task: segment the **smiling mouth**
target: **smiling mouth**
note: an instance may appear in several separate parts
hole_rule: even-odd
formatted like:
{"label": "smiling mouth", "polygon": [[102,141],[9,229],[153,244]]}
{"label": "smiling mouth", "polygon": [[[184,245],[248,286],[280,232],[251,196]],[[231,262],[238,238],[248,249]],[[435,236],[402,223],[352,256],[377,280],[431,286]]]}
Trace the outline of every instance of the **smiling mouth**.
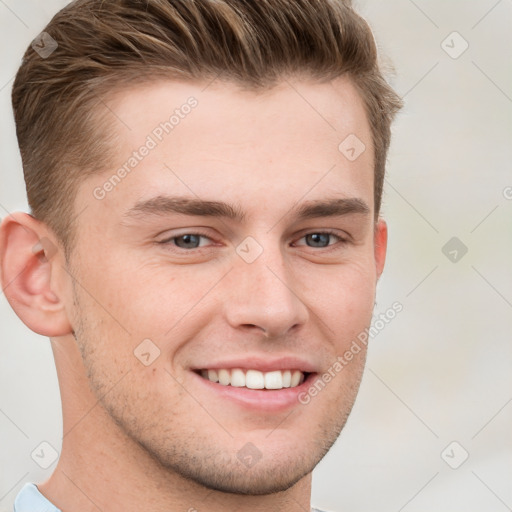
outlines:
{"label": "smiling mouth", "polygon": [[196,372],[205,379],[224,386],[228,386],[258,390],[278,390],[297,387],[304,382],[310,374],[297,370],[281,370],[266,372],[262,372],[257,370],[236,368],[234,369],[203,369]]}

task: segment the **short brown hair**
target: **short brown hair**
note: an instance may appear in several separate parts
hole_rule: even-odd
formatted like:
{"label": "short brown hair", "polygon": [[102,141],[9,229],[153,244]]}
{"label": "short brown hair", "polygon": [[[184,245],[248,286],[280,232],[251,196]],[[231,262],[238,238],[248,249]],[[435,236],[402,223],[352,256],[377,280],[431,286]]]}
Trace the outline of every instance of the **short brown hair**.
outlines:
{"label": "short brown hair", "polygon": [[394,115],[401,105],[400,99],[383,78],[378,62],[376,45],[369,26],[353,9],[348,1],[336,0],[108,0],[76,0],[56,14],[44,30],[59,46],[45,59],[31,45],[27,50],[13,86],[12,100],[29,204],[35,217],[47,223],[66,248],[73,234],[71,227],[76,191],[82,177],[105,168],[110,163],[112,146],[105,130],[106,118],[99,107],[106,95],[132,84],[163,78],[197,81],[217,78],[255,89],[270,88],[286,75],[305,76],[322,82],[346,75],[352,79],[364,101],[373,139],[375,170],[374,191],[376,216],[380,208],[387,150],[390,142],[390,126]]}

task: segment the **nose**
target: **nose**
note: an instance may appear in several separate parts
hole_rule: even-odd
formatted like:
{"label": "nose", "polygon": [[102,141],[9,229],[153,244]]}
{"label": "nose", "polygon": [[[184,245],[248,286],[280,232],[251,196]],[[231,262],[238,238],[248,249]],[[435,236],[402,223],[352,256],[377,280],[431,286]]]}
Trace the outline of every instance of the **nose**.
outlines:
{"label": "nose", "polygon": [[224,306],[225,315],[229,324],[235,329],[256,330],[264,331],[266,337],[271,339],[283,337],[292,329],[305,324],[309,315],[308,309],[301,298],[300,284],[293,276],[292,269],[286,267],[286,261],[278,247],[270,250],[267,243],[265,249],[257,259],[249,263],[235,253],[234,258],[234,268],[229,274],[229,279],[225,282],[226,292]]}

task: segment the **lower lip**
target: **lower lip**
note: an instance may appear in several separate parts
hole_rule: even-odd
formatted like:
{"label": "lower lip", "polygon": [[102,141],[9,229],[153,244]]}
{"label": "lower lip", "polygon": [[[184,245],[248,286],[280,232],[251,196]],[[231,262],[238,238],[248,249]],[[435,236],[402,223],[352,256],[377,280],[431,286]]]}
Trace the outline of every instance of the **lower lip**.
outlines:
{"label": "lower lip", "polygon": [[307,390],[312,384],[316,378],[317,374],[313,373],[309,374],[302,384],[292,388],[285,388],[278,390],[255,390],[244,387],[234,387],[230,385],[224,385],[210,381],[206,379],[194,372],[192,372],[197,379],[204,385],[206,389],[215,393],[216,395],[231,401],[247,409],[256,410],[263,412],[279,412],[300,404],[299,395]]}

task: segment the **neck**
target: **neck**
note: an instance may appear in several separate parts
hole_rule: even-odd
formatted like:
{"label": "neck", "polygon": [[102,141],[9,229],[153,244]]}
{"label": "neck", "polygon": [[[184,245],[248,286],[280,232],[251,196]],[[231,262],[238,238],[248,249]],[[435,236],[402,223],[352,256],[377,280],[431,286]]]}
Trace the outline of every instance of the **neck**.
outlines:
{"label": "neck", "polygon": [[227,509],[242,512],[276,511],[287,512],[310,509],[311,474],[307,475],[288,490],[270,495],[252,496],[231,494],[209,489],[172,471],[153,459],[145,449],[133,440],[115,423],[90,390],[81,361],[80,355],[72,339],[51,340],[55,357],[63,406],[63,439],[61,456],[52,477],[37,486],[43,495],[62,511],[87,512],[106,510],[113,512],[128,512],[149,509],[155,512],[216,512]]}

